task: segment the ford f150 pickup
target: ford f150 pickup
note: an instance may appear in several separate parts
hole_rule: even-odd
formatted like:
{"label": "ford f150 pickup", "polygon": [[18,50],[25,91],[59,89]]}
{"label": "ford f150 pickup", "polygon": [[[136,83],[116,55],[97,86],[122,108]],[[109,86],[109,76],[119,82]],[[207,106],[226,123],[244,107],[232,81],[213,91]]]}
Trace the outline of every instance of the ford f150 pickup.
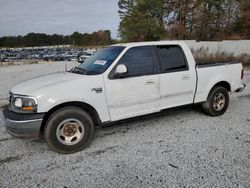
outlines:
{"label": "ford f150 pickup", "polygon": [[43,76],[25,81],[13,87],[10,91],[10,103],[3,113],[7,130],[12,135],[17,137],[37,139],[43,135],[50,148],[60,153],[72,153],[82,150],[88,146],[92,139],[95,126],[107,123],[161,111],[165,109],[185,105],[199,103],[207,114],[211,116],[220,116],[227,110],[229,103],[229,93],[242,91],[245,86],[242,82],[243,76],[243,68],[240,62],[228,62],[197,65],[188,46],[182,41],[161,41],[159,42],[151,42],[119,44],[104,48],[89,58],[82,64],[68,71]]}

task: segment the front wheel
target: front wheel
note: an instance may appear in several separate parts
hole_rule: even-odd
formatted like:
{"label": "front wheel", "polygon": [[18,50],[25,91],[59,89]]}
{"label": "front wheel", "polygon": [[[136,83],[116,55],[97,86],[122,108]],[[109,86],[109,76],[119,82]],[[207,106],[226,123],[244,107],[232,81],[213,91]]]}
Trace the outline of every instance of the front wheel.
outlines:
{"label": "front wheel", "polygon": [[213,116],[219,116],[225,113],[228,107],[229,103],[229,95],[227,89],[226,89],[223,87],[219,86],[215,86],[210,92],[206,102],[202,103],[202,107],[206,114]]}
{"label": "front wheel", "polygon": [[59,153],[69,154],[70,153],[74,153],[82,150],[88,146],[92,139],[94,130],[94,125],[92,120],[90,116],[85,111],[80,108],[76,107],[65,107],[60,109],[52,114],[48,120],[45,129],[44,136],[46,141],[51,149]]}

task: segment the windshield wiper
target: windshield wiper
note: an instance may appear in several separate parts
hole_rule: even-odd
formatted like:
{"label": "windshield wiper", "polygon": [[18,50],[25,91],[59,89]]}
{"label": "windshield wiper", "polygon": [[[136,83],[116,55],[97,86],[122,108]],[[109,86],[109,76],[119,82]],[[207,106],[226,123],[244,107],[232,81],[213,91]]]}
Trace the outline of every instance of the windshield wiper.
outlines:
{"label": "windshield wiper", "polygon": [[82,74],[86,74],[86,70],[83,68],[79,67],[76,67],[72,68],[70,72]]}

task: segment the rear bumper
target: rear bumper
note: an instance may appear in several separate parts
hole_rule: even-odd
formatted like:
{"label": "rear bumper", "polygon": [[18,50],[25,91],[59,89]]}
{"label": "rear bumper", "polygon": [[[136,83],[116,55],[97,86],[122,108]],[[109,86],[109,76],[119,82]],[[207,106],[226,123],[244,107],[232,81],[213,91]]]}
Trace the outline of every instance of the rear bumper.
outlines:
{"label": "rear bumper", "polygon": [[246,85],[247,84],[241,84],[243,85],[234,92],[237,92],[238,93],[243,91],[245,89]]}
{"label": "rear bumper", "polygon": [[13,112],[8,110],[8,108],[5,108],[3,111],[3,115],[5,123],[6,128],[9,134],[15,137],[29,139],[39,139],[40,135],[40,129],[42,124],[43,118],[45,114],[21,114]]}

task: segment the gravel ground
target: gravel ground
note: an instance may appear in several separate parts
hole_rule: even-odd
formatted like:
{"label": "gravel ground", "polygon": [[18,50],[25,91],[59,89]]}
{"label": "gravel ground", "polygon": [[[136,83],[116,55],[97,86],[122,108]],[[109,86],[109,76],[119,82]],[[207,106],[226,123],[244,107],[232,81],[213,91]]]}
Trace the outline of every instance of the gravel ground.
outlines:
{"label": "gravel ground", "polygon": [[[2,114],[0,114],[0,187],[164,187],[250,187],[250,86],[241,93],[232,95],[230,105],[227,113],[220,117],[210,117],[191,107],[177,108],[163,111],[163,112],[133,119],[128,122],[96,129],[94,140],[90,147],[79,153],[68,155],[61,155],[51,151],[43,141],[33,141],[16,139],[8,135],[3,125]],[[19,69],[16,67],[5,67],[4,74],[9,80],[9,74],[14,80],[8,81],[0,79],[1,95],[4,98],[10,85],[24,76],[11,71]],[[46,68],[56,66],[49,63],[40,67],[32,65],[19,67],[24,71],[28,69],[34,73],[42,73]],[[250,85],[250,73],[247,81]],[[1,79],[3,71],[0,67]]]}

